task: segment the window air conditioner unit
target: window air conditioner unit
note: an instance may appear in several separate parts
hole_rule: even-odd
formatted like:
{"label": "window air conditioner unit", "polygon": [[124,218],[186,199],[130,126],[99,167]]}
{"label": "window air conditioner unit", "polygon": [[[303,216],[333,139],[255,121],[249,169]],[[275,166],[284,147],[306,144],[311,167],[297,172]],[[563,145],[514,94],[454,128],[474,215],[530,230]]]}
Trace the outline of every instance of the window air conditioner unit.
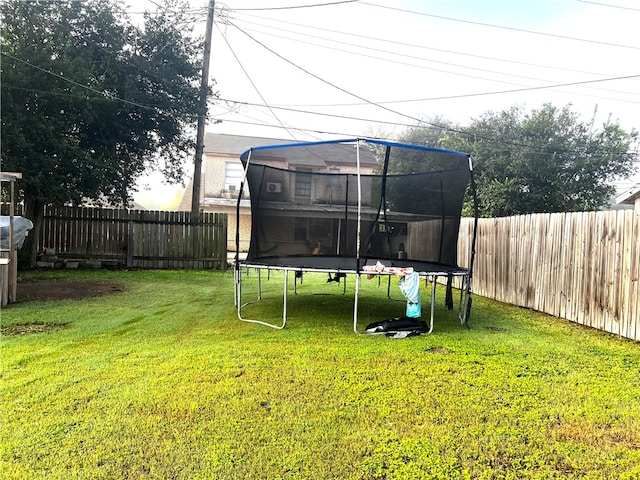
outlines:
{"label": "window air conditioner unit", "polygon": [[267,182],[267,192],[272,193],[281,193],[281,183],[277,182]]}
{"label": "window air conditioner unit", "polygon": [[235,192],[237,188],[238,187],[234,184],[228,184],[226,185],[225,186],[225,190],[229,191],[230,192]]}

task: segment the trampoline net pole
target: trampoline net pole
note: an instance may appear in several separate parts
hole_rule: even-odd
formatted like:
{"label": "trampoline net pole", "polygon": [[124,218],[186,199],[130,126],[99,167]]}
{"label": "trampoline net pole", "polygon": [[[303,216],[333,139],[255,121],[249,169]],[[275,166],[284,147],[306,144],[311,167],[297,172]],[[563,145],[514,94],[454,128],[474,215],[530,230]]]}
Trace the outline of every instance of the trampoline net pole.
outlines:
{"label": "trampoline net pole", "polygon": [[361,178],[360,146],[361,142],[362,141],[358,140],[356,143],[356,162],[357,184],[357,222],[356,245],[356,275],[353,318],[353,328],[355,333],[359,333],[357,329],[358,313],[358,302],[360,282],[360,262],[361,244],[360,246],[361,238],[361,213],[362,201]]}
{"label": "trampoline net pole", "polygon": [[361,240],[361,224],[362,202],[361,168],[360,153],[360,139],[356,143],[356,166],[357,188],[357,215],[356,248],[356,271],[360,272]]}

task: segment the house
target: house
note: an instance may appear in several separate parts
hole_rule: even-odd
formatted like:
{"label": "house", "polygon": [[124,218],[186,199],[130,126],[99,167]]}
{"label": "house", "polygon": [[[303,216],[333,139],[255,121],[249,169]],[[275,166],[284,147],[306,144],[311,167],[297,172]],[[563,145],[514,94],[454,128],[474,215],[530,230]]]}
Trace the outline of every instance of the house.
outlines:
{"label": "house", "polygon": [[616,197],[616,204],[625,205],[633,205],[636,212],[640,212],[640,184],[636,184],[635,186],[625,191]]}
{"label": "house", "polygon": [[[240,155],[253,147],[268,145],[291,144],[297,141],[260,137],[207,133],[205,137],[202,166],[200,197],[200,209],[204,212],[228,213],[228,251],[236,251],[236,216],[237,202],[244,173]],[[276,192],[282,189],[297,191],[301,197],[311,202],[320,191],[303,184],[309,179],[303,172],[327,172],[356,173],[356,158],[355,151],[344,150],[341,154],[336,155],[334,151],[326,157],[315,155],[288,157],[283,156],[270,159],[271,166],[292,171],[299,171],[302,175],[296,175],[296,185],[283,185],[277,182],[271,182],[269,186],[271,192]],[[251,229],[251,217],[250,192],[245,188],[239,205],[240,221],[240,252],[248,251]],[[360,157],[361,174],[372,173],[377,165],[373,152],[368,151]],[[193,187],[191,181],[186,190],[179,210],[190,211]]]}

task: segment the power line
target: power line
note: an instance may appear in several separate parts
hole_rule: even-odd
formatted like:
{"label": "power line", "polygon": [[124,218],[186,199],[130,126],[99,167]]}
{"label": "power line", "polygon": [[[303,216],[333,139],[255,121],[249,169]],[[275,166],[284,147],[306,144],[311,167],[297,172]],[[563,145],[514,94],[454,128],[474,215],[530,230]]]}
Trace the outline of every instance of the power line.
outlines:
{"label": "power line", "polygon": [[[373,58],[379,61],[384,61],[448,74],[505,84],[522,86],[526,88],[490,93],[504,93],[525,91],[529,89],[551,88],[554,86],[530,87],[524,86],[520,84],[497,79],[493,79],[472,75],[466,73],[449,71],[421,65],[412,64],[346,50],[301,40],[294,41],[311,45],[318,47],[360,56],[367,58]],[[428,59],[372,48],[358,46],[358,47],[389,54],[422,60],[427,62],[436,63],[462,68],[484,72],[536,81],[551,82],[550,80],[545,80],[533,78],[528,76],[513,74],[441,61]],[[640,96],[639,92],[628,92],[605,89],[597,89],[604,91],[629,95]],[[251,31],[280,38],[294,40],[290,37],[285,37],[262,31],[250,30]],[[628,77],[609,77],[601,80],[615,80],[624,79]],[[587,84],[592,82],[580,81],[569,85],[576,85]],[[407,101],[396,101],[394,102],[378,102],[381,103],[402,103]],[[442,97],[442,99],[451,98],[459,98],[459,96],[452,97]],[[486,94],[462,95],[469,96],[485,95]],[[343,43],[332,40],[328,40],[337,43]],[[319,38],[321,37],[310,36],[313,38]],[[565,84],[559,84],[559,86],[565,86]],[[581,94],[573,93],[577,95]]]}
{"label": "power line", "polygon": [[255,83],[250,76],[228,41],[227,37],[219,29],[220,33],[236,61],[253,87],[256,92],[260,97],[265,105],[270,111],[274,118],[280,123],[283,128],[289,132],[291,136],[295,139],[295,137],[288,129],[275,113],[270,108],[268,104]]}
{"label": "power line", "polygon": [[[77,36],[105,53],[115,59],[134,68],[139,72],[150,78],[152,78],[164,85],[170,85],[170,81],[165,78],[141,68],[140,66],[132,63],[125,58],[122,58],[117,52],[111,51],[101,45],[97,42],[87,37],[79,32],[75,32]],[[63,26],[63,24],[51,18],[48,20],[60,26]],[[132,12],[128,12],[119,5],[114,5],[114,7],[118,8],[128,14]],[[183,13],[183,12],[170,9],[168,11],[175,13]],[[154,1],[150,0],[150,2],[159,7],[161,6]],[[99,92],[103,96],[107,95],[103,92]],[[152,106],[146,106],[146,108],[156,108]],[[82,2],[83,0],[71,0]],[[195,11],[200,11],[203,9],[192,10]],[[39,68],[33,65],[32,64],[33,68]],[[60,77],[66,80],[66,77]],[[130,22],[130,18],[126,19]],[[149,13],[146,11],[142,13]],[[119,99],[122,101],[127,101],[125,100]],[[160,108],[167,108],[166,106]]]}
{"label": "power line", "polygon": [[[244,105],[286,111],[296,113],[300,113],[339,119],[354,120],[356,121],[381,123],[394,126],[409,127],[415,126],[415,124],[410,124],[399,122],[395,122],[383,120],[377,120],[358,117],[348,115],[332,114],[320,112],[304,110],[287,107],[262,104],[221,98],[220,100],[237,104],[238,105]],[[431,125],[438,128],[442,128],[442,126],[436,125]],[[414,120],[420,122],[419,118]]]}
{"label": "power line", "polygon": [[[159,107],[154,107],[133,102],[113,96],[108,95],[104,92],[98,90],[62,76],[20,59],[2,51],[1,54],[41,71],[87,90],[98,94],[106,100],[116,101],[155,111],[157,112]],[[274,118],[276,118],[283,128],[288,129],[273,111],[273,109],[278,109],[310,114],[368,122],[375,122],[398,126],[415,126],[402,123],[367,119],[333,114],[328,114],[298,110],[290,108],[274,106],[269,105],[259,92],[253,81],[249,78],[263,100],[264,105],[254,104],[221,98],[222,101],[227,101],[249,105],[265,107],[269,108]],[[378,106],[386,110],[413,120],[419,123],[424,123],[436,128],[442,128],[462,134],[467,135],[469,133],[441,125],[431,124],[420,119],[384,107],[379,104],[367,100],[357,95],[351,93],[339,87],[335,87],[360,99],[371,105]],[[569,84],[561,84],[544,87],[535,87],[524,89],[512,90],[508,92],[516,92],[526,90],[557,87],[585,83],[591,83],[622,79],[627,78],[635,78],[640,77],[640,75],[633,75],[635,76],[621,77],[613,79],[604,79],[581,82],[573,82]],[[467,96],[496,94],[504,92],[488,92],[481,94],[460,95],[453,97],[441,97],[435,99],[448,98],[458,98]],[[37,90],[32,89],[26,89],[18,87],[14,87],[4,84],[3,88],[11,88],[37,92]],[[334,87],[334,85],[303,69],[302,70],[316,78]],[[68,96],[70,95],[56,92],[52,92],[38,91],[43,93],[58,94]],[[270,51],[289,63],[292,63],[271,50]],[[434,100],[432,99],[421,99],[414,101]],[[269,48],[261,44],[264,48]],[[295,67],[301,68],[294,64]],[[247,71],[241,66],[245,72]]]}
{"label": "power line", "polygon": [[621,9],[631,11],[635,11],[640,12],[640,9],[610,4],[591,1],[585,0],[578,0],[579,2],[584,3],[592,4],[602,6]]}
{"label": "power line", "polygon": [[[396,127],[413,128],[420,125],[398,122],[394,122],[385,120],[364,118],[352,116],[326,113],[306,110],[296,109],[289,106],[267,105],[265,100],[265,104],[261,104],[231,99],[225,98],[218,98],[219,101],[231,103],[237,105],[244,105],[262,108],[267,108],[272,112],[272,116],[278,120],[279,125],[270,125],[262,123],[256,123],[244,122],[237,120],[226,119],[222,120],[217,115],[217,119],[224,122],[236,123],[240,123],[257,126],[266,126],[272,128],[282,128],[288,131],[293,130],[301,132],[311,132],[321,134],[343,135],[350,136],[357,136],[360,134],[349,134],[317,130],[305,129],[289,125],[284,125],[282,120],[272,110],[280,110],[304,114],[356,121],[369,123],[382,124]],[[32,92],[37,93],[62,96],[70,98],[87,98],[75,94],[26,88],[13,86],[3,83],[1,88]],[[107,98],[102,95],[100,97],[88,98],[88,100],[95,100],[107,102],[117,100],[114,98]],[[432,127],[437,128],[445,128],[447,127],[433,124]],[[259,119],[245,115],[257,121]],[[626,152],[626,154],[635,154],[635,152]]]}
{"label": "power line", "polygon": [[[228,41],[227,36],[220,32],[228,47],[234,57],[247,78],[250,82],[254,88],[256,92],[260,97],[268,109],[271,114],[293,139],[297,139],[296,135],[294,135],[291,128],[285,124],[267,103],[265,99],[260,91],[255,84],[245,68]],[[311,151],[308,152],[317,157],[317,155]]]}
{"label": "power line", "polygon": [[[88,91],[99,95],[99,97],[86,97],[75,94],[61,92],[41,90],[8,85],[3,81],[2,88],[54,95],[89,100],[96,100],[110,102],[114,101],[149,110],[167,117],[172,115],[168,112],[163,111],[171,108],[171,105],[148,105],[130,101],[104,91],[101,91],[68,78],[62,75],[60,75],[4,52],[0,52],[0,54],[57,78]],[[198,118],[194,114],[192,118]]]}
{"label": "power line", "polygon": [[[311,29],[334,33],[341,35],[357,37],[370,40],[410,47],[481,59],[508,63],[514,65],[520,65],[585,74],[596,75],[612,78],[616,78],[611,75],[580,70],[531,63],[472,54],[400,42],[322,28],[311,25],[303,25],[271,19],[275,22],[291,25],[295,25],[306,30]],[[529,77],[452,63],[426,59],[355,44],[347,43],[359,48],[412,58],[419,58],[425,61],[439,63],[456,67],[482,71],[496,74],[549,82],[549,80],[540,80]],[[529,86],[497,79],[491,79],[459,72],[455,72],[402,62],[390,59],[373,57],[377,60],[381,60],[454,75],[494,82],[526,87]],[[255,22],[243,20],[243,22],[314,38],[319,38],[342,45],[341,41],[291,31]],[[325,45],[320,45],[295,39],[294,41],[302,43],[308,43],[315,46],[344,52],[365,57],[372,57],[362,53],[333,48]],[[607,89],[601,90],[628,95],[638,95],[638,93],[618,91]],[[596,98],[619,101],[625,100],[607,98],[599,94]],[[586,96],[592,96],[585,93],[572,92],[573,95]],[[259,32],[267,35],[278,36],[272,33]]]}
{"label": "power line", "polygon": [[[412,128],[421,125],[402,123],[404,122],[395,122],[383,120],[370,119],[348,115],[333,114],[299,109],[284,106],[268,105],[223,98],[218,99],[220,100],[238,105],[243,105],[287,111],[291,112],[339,119],[352,120],[362,122],[385,124],[391,126]],[[426,122],[419,120],[420,123],[424,123],[434,128],[452,131],[466,135],[470,135],[468,132],[456,130],[443,125],[439,125]],[[526,146],[531,148],[535,148],[534,146],[528,145],[516,144],[519,146]],[[497,139],[488,138],[489,140],[498,141]]]}
{"label": "power line", "polygon": [[[379,104],[402,103],[408,103],[464,98],[495,95],[501,94],[516,93],[527,91],[541,90],[548,89],[553,89],[561,87],[582,85],[601,82],[631,79],[636,78],[640,78],[640,74],[638,75],[634,75],[622,77],[618,77],[603,79],[581,81],[557,84],[550,85],[498,91],[473,93],[469,94],[462,94],[446,96],[417,99],[389,101],[376,102]],[[348,106],[363,105],[361,104],[338,104],[330,105],[322,104],[325,106]],[[627,100],[618,100],[627,103],[640,103],[638,102]],[[594,97],[598,99],[603,97]]]}
{"label": "power line", "polygon": [[[362,136],[362,132],[356,133],[350,132],[350,133],[330,131],[313,129],[295,128],[296,131],[322,135],[331,135],[340,137],[345,138],[354,138]],[[264,127],[269,128],[282,129],[281,125],[277,125],[251,122],[239,120],[229,120],[223,120],[223,122],[233,123],[245,125]],[[410,125],[406,125],[407,127],[412,126]],[[395,139],[388,139],[391,140],[397,140]]]}
{"label": "power line", "polygon": [[[295,127],[295,130],[302,132],[311,132],[317,134],[332,135],[346,137],[358,137],[363,133],[350,133],[300,128],[302,127]],[[284,128],[280,125],[276,125],[272,124],[251,122],[231,119],[225,119],[219,121],[230,123],[281,129]],[[540,151],[544,147],[538,147],[534,145],[522,144],[507,142],[503,142],[497,139],[493,139],[489,137],[482,137],[496,143],[529,148],[535,151]],[[410,128],[425,128],[424,126],[397,122],[383,121],[375,121],[375,123],[380,123],[392,126],[396,126]],[[639,153],[632,151],[624,152],[611,152],[618,155],[624,155],[635,156]],[[355,117],[337,116],[338,118],[342,118],[365,121],[370,121],[365,119],[359,119]],[[301,112],[316,115],[322,115],[321,113],[313,112]],[[446,127],[434,125],[433,128],[446,129]],[[546,152],[541,152],[538,154],[547,156],[551,154]],[[247,116],[253,120],[258,120],[253,117]],[[248,102],[247,105],[254,105]]]}
{"label": "power line", "polygon": [[[244,122],[236,120],[223,120],[227,122],[240,123],[258,126],[264,126],[274,128],[282,128],[286,130],[290,133],[291,129],[302,132],[311,132],[319,134],[346,135],[340,133],[306,129],[284,125],[280,118],[272,112],[276,109],[300,113],[359,121],[363,122],[383,124],[408,128],[420,127],[420,125],[370,119],[341,115],[307,111],[277,106],[262,105],[253,103],[222,98],[218,100],[239,104],[268,108],[272,113],[273,117],[278,120],[279,126],[273,125]],[[55,74],[51,74],[101,95],[99,98],[94,98],[94,100],[110,101],[121,101],[157,111],[156,108],[138,104],[114,97],[107,97],[101,92]],[[76,95],[50,91],[45,91],[12,86],[5,83],[2,88],[14,89],[69,97],[84,98]],[[468,136],[468,133],[441,125],[431,124],[418,119],[414,119],[419,123],[424,123],[432,127],[457,132]],[[486,138],[494,142],[505,143],[492,138]],[[4,52],[2,53],[12,58],[16,58]],[[46,72],[51,73],[39,67],[35,67]],[[519,145],[533,148],[531,145]],[[633,152],[627,152],[624,154],[636,154]],[[358,136],[354,134],[345,134],[347,135]]]}
{"label": "power line", "polygon": [[407,13],[456,22],[512,31],[530,34],[580,42],[610,46],[627,49],[640,50],[640,47],[633,46],[600,41],[555,34],[541,32],[518,28],[473,21],[431,14],[392,7],[374,4],[362,1],[362,4],[374,7],[387,9]]}
{"label": "power line", "polygon": [[231,22],[228,23],[260,46],[295,68],[316,79],[342,92],[361,100],[367,104],[374,106],[386,111],[412,120],[418,123],[418,125],[423,124],[437,128],[467,136],[472,135],[496,143],[507,144],[534,149],[539,149],[540,147],[512,142],[506,142],[493,138],[470,133],[462,130],[446,126],[434,124],[404,113],[392,109],[378,103],[373,102],[359,95],[349,91],[315,74],[286,58],[256,39],[241,28]]}
{"label": "power line", "polygon": [[292,10],[297,9],[319,7],[332,6],[341,4],[354,3],[358,2],[360,0],[344,0],[340,1],[315,4],[302,5],[282,7],[269,7],[253,8],[249,8],[233,9],[239,11],[262,11],[285,10]]}
{"label": "power line", "polygon": [[[573,69],[562,67],[526,62],[483,55],[473,54],[451,50],[403,42],[376,37],[369,36],[319,27],[312,25],[288,22],[278,19],[269,19],[273,22],[296,26],[304,30],[310,29],[352,37],[395,45],[402,47],[407,47],[444,53],[448,55],[455,55],[469,57],[482,60],[487,60],[515,65],[519,65],[556,70],[584,74],[608,76],[602,73]],[[284,31],[290,33],[298,34],[298,32],[277,28],[272,26],[244,20],[239,20],[245,23],[253,24]],[[314,36],[305,33],[302,35],[328,40],[327,38]],[[336,43],[344,43],[348,45],[353,45],[355,44],[347,42],[340,42],[336,40],[329,40]],[[376,49],[359,45],[355,45],[359,47],[376,51]],[[394,53],[403,57],[407,55]]]}
{"label": "power line", "polygon": [[[5,52],[0,52],[0,54],[38,70],[76,86],[98,94],[108,99],[111,99],[126,104],[154,111],[158,111],[158,107],[155,107],[138,103],[123,99],[113,95],[108,94],[107,92],[98,90],[89,86],[85,85],[41,67],[38,66],[14,56]],[[164,115],[167,115],[163,112],[158,112]]]}
{"label": "power line", "polygon": [[[237,112],[230,110],[217,115],[216,116],[218,123],[242,123],[249,124],[257,126],[271,126],[264,123],[257,117],[244,113],[240,114],[244,117],[254,121],[255,123],[245,122],[238,120],[223,118],[224,115],[231,114],[236,114]],[[295,126],[291,124],[287,123],[284,127],[280,125],[281,126],[272,126],[275,128],[286,128],[289,134],[289,130],[301,133],[307,132],[307,130],[302,129]],[[315,136],[314,139],[318,140],[322,140],[322,138]],[[269,118],[274,118],[271,114]]]}
{"label": "power line", "polygon": [[[82,85],[72,81],[70,82],[75,83],[80,86],[89,90],[91,90],[96,93],[107,99],[110,99],[120,101],[145,108],[153,110],[157,107],[152,107],[145,105],[138,104],[134,102],[127,101],[119,98],[107,95],[106,92],[101,92],[85,85]],[[356,97],[364,101],[368,104],[380,107],[382,103],[391,103],[389,102],[379,102],[375,103],[367,100],[363,98],[349,92],[347,90],[341,89],[335,85],[325,81],[319,77],[312,74],[316,78],[323,81],[328,84],[343,91],[344,92]],[[422,122],[422,120],[404,114],[399,112],[394,111],[390,109],[385,109],[391,112],[407,117],[418,122]],[[544,87],[534,87],[531,89],[551,88],[554,86],[546,86]],[[59,77],[66,81],[70,81],[71,80],[61,76]],[[56,75],[51,72],[43,69],[40,69],[48,73],[54,75]],[[458,98],[461,96],[456,96],[454,97],[440,97],[443,98]],[[523,91],[529,89],[518,89],[512,91]],[[492,92],[488,93],[483,94],[488,94],[503,93],[501,92]],[[438,128],[442,128],[441,126],[431,125]],[[303,69],[302,70],[309,74],[311,73]],[[609,79],[604,79],[599,81],[605,81]],[[30,65],[36,68],[40,68],[33,65]],[[252,36],[248,36],[251,38],[255,41]],[[284,60],[289,61],[282,57],[280,57]],[[474,95],[481,95],[481,94],[471,94]],[[21,61],[21,60],[16,58],[16,60]],[[261,44],[263,47],[268,48]],[[295,66],[293,63],[289,62],[290,63]],[[465,133],[464,131],[459,133]],[[635,75],[631,77],[636,77]],[[272,53],[276,53],[272,51]],[[29,62],[23,62],[28,63]]]}
{"label": "power line", "polygon": [[[573,82],[563,82],[565,83],[554,82],[549,85],[508,89],[489,92],[482,92],[418,99],[400,100],[384,102],[373,102],[368,99],[360,97],[332,83],[327,81],[297,65],[267,47],[255,38],[238,26],[238,22],[234,22],[234,27],[238,29],[254,41],[288,63],[328,85],[363,101],[361,104],[356,103],[335,105],[329,105],[323,102],[322,106],[359,105],[372,105],[383,109],[383,105],[388,105],[394,103],[402,103],[474,97],[492,95],[516,93],[534,90],[547,90],[562,87],[595,85],[602,81],[626,80],[637,79],[640,75],[615,76],[599,73],[587,72],[560,67],[556,67],[545,65],[531,64],[526,62],[514,61],[486,56],[481,56],[441,49],[437,49],[429,48],[431,50],[439,51],[502,62],[513,64],[535,66],[545,68],[577,72],[605,76],[606,78],[591,80],[581,80]],[[396,44],[402,44],[398,42],[359,35],[348,32],[342,32],[308,25],[294,24],[298,26],[302,29],[313,29],[345,35]],[[386,110],[413,120],[419,123],[423,121],[422,120],[391,109]],[[377,50],[363,46],[353,42],[349,44],[359,48],[373,50]],[[637,93],[618,91],[614,91],[616,93],[632,95],[637,95]],[[417,48],[428,48],[423,46],[407,44],[405,45]],[[342,43],[328,37],[323,38],[331,42]],[[270,19],[275,22],[289,24],[289,22],[283,22],[282,20]],[[621,98],[612,98],[609,100],[620,101],[625,101]],[[318,38],[307,34],[298,33],[302,36]],[[347,52],[352,54],[366,56],[361,53],[351,52]],[[313,43],[295,39],[295,41],[314,44]],[[588,96],[589,95],[572,92],[572,94]],[[458,67],[465,68],[463,65],[450,64]],[[325,48],[331,48],[330,46],[316,45]],[[626,101],[627,103],[639,103],[635,101]],[[571,37],[572,39],[582,41],[586,39],[578,39]],[[274,104],[270,104],[269,108],[275,108]],[[272,33],[260,32],[262,33],[274,35]],[[596,98],[606,98],[601,95]],[[397,55],[392,52],[384,52],[391,54]],[[267,25],[256,23],[265,27]],[[277,28],[272,26],[268,26],[268,28]],[[387,61],[392,61],[394,60],[381,59]],[[609,89],[603,89],[601,90],[612,91]],[[533,32],[542,35],[540,32]],[[492,72],[495,73],[504,74],[499,72]],[[363,122],[367,119],[361,119]],[[552,37],[555,35],[548,35]]]}
{"label": "power line", "polygon": [[289,60],[253,37],[235,24],[231,23],[235,28],[248,37],[263,48],[295,68],[316,79],[342,92],[359,99],[370,105],[376,106],[389,112],[420,122],[419,119],[377,104],[359,95],[349,91],[315,74],[293,62]]}

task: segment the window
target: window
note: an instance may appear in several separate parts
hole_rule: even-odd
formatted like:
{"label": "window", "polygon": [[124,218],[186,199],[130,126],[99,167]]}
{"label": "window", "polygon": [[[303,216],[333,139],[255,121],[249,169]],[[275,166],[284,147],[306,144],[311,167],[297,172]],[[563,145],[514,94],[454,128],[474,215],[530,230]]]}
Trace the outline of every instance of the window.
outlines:
{"label": "window", "polygon": [[311,188],[312,178],[310,174],[302,172],[297,172],[295,177],[296,177],[295,191],[296,196],[300,196],[311,197]]}
{"label": "window", "polygon": [[[225,189],[234,190],[239,190],[242,179],[244,173],[242,164],[239,162],[225,162]],[[229,188],[229,186],[233,186],[235,188]]]}

